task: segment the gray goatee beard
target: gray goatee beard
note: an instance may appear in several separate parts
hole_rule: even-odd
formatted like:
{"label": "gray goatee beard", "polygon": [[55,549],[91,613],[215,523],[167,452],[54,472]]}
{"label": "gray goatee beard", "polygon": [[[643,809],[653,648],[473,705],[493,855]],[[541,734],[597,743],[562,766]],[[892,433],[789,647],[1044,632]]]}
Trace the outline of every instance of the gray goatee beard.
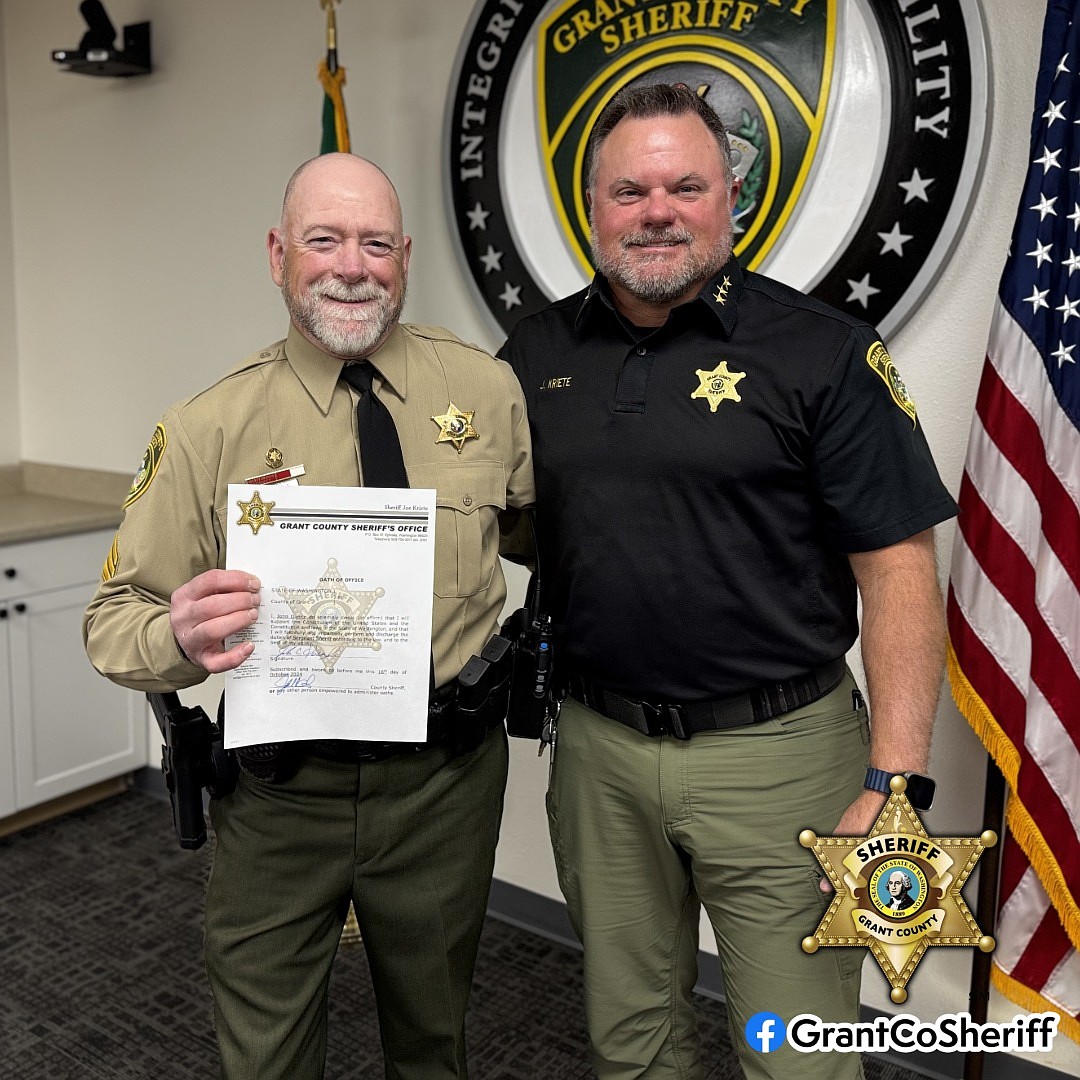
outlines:
{"label": "gray goatee beard", "polygon": [[[594,266],[613,284],[619,286],[641,301],[659,305],[670,304],[681,298],[690,290],[714,275],[730,258],[732,245],[730,234],[710,247],[702,248],[699,240],[687,230],[675,226],[626,234],[619,238],[617,253],[602,250],[594,223],[590,229]],[[686,256],[680,265],[671,266],[661,255],[647,256],[633,252],[637,246],[657,243],[686,244]]]}
{"label": "gray goatee beard", "polygon": [[[405,301],[405,285],[404,280],[396,303],[384,286],[372,280],[350,284],[335,280],[316,282],[299,295],[290,291],[287,275],[280,290],[293,321],[333,355],[345,358],[361,358],[370,354],[388,331],[399,319]],[[346,302],[377,301],[376,307],[330,314],[320,301],[324,298]]]}

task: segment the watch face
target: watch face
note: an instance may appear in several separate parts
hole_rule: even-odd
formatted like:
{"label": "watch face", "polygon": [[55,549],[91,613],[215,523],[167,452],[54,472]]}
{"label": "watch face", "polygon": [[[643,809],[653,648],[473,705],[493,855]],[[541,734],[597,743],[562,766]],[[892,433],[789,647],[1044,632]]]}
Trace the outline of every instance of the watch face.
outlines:
{"label": "watch face", "polygon": [[912,806],[920,810],[927,810],[931,808],[936,788],[935,781],[929,777],[915,773],[906,774],[907,785],[906,794]]}

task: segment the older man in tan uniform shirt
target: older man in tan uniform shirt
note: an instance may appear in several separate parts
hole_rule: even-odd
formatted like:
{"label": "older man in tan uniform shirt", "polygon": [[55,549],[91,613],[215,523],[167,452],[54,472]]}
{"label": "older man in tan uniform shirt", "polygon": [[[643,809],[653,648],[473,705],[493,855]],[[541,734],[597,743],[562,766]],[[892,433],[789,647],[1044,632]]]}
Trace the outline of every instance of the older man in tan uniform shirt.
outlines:
{"label": "older man in tan uniform shirt", "polygon": [[[86,621],[87,651],[98,670],[123,685],[150,692],[183,688],[244,661],[250,646],[225,647],[224,639],[253,622],[260,601],[258,580],[225,566],[229,484],[302,464],[302,484],[353,486],[362,483],[354,393],[339,377],[344,363],[367,359],[375,369],[374,392],[395,421],[410,486],[437,490],[432,656],[438,695],[494,634],[506,591],[497,555],[500,510],[530,505],[534,497],[527,423],[520,389],[509,367],[444,330],[399,324],[410,250],[393,187],[377,167],[351,155],[328,155],[300,167],[287,188],[281,226],[267,238],[271,270],[293,318],[288,338],[249,357],[213,386],[169,410],[154,434]],[[388,1077],[465,1078],[464,1014],[492,870],[506,774],[506,736],[499,726],[473,752],[456,753],[452,740],[366,757],[363,746],[354,762],[302,751],[293,777],[271,783],[242,771],[236,792],[211,804],[217,844],[206,904],[206,951],[225,1077],[321,1077],[324,1068],[326,992],[335,947],[350,900],[357,911],[375,986]],[[473,414],[474,438],[442,441],[436,420],[451,404]]]}

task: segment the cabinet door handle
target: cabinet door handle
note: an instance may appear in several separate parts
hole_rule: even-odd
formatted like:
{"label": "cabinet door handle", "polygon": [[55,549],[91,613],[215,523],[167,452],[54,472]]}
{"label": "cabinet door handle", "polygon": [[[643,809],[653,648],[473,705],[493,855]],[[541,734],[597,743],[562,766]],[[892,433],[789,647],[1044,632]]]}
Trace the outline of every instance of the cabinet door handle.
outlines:
{"label": "cabinet door handle", "polygon": [[17,572],[14,567],[6,567],[3,572],[5,577],[9,579],[15,578]]}
{"label": "cabinet door handle", "polygon": [[14,609],[16,613],[21,614],[25,613],[27,609],[26,603],[21,602],[14,605]]}
{"label": "cabinet door handle", "polygon": [[9,616],[9,611],[5,608],[0,608],[0,620],[6,620]]}

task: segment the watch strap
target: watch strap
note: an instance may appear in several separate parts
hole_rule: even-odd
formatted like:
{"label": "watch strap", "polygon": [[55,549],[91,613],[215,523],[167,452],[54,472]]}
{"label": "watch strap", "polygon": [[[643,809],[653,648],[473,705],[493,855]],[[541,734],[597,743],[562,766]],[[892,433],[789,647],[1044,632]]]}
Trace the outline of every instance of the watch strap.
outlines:
{"label": "watch strap", "polygon": [[864,782],[864,788],[887,795],[891,794],[890,781],[894,773],[890,771],[867,766]]}

